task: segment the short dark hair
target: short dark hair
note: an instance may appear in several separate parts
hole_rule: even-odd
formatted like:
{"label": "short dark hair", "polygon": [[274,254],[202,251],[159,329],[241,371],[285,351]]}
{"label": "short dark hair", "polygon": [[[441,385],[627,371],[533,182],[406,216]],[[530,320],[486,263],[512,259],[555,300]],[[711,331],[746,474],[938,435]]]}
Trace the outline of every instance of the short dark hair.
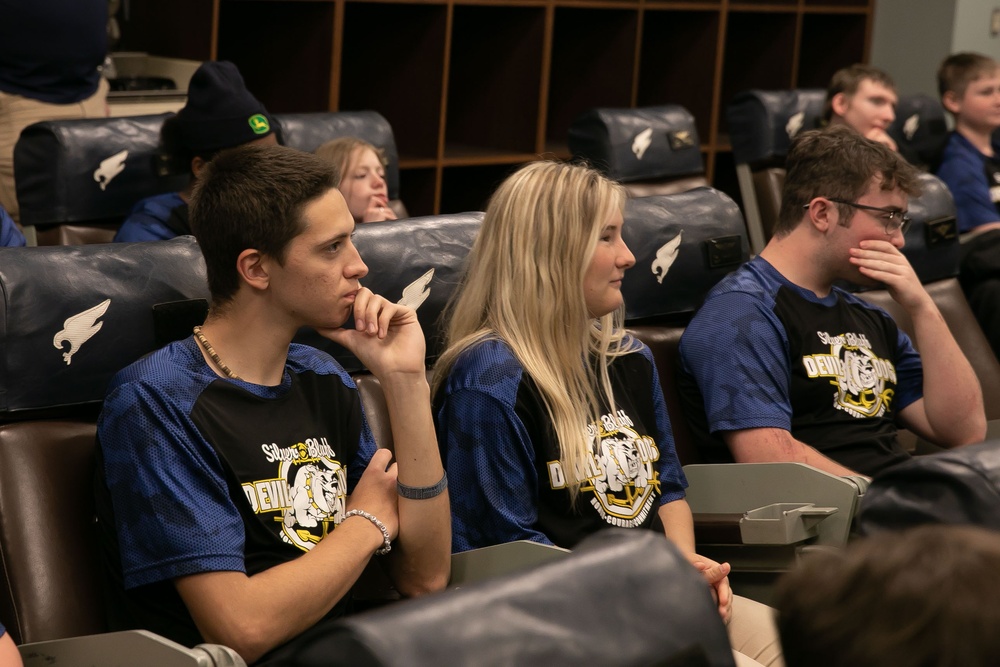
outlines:
{"label": "short dark hair", "polygon": [[961,52],[947,57],[941,64],[938,70],[938,86],[939,94],[942,98],[946,92],[952,92],[961,98],[970,83],[980,78],[985,74],[994,72],[998,67],[998,63],[991,58],[981,54],[972,52]]}
{"label": "short dark hair", "polygon": [[896,90],[895,83],[889,74],[877,68],[862,64],[854,64],[834,72],[827,89],[824,111],[824,119],[828,121],[832,118],[832,98],[838,94],[843,93],[848,96],[853,96],[857,91],[862,81],[869,80],[882,85],[894,91]]}
{"label": "short dark hair", "polygon": [[993,577],[1000,567],[1000,534],[974,526],[927,525],[898,533],[886,532],[851,544],[847,549],[808,554],[798,567],[779,580],[774,598],[785,663],[789,667],[872,667],[883,664],[898,667],[944,667],[993,664],[1000,653],[1000,583]]}
{"label": "short dark hair", "polygon": [[330,164],[310,153],[275,145],[244,145],[220,152],[206,167],[194,188],[189,215],[190,225],[204,256],[213,305],[225,304],[236,294],[240,285],[235,262],[242,251],[253,248],[282,262],[288,243],[303,230],[302,212],[305,206],[336,187],[334,169]]}
{"label": "short dark hair", "polygon": [[[865,138],[851,128],[841,125],[800,133],[793,141],[786,160],[786,173],[779,216],[773,231],[774,236],[789,234],[803,219],[803,207],[819,196],[855,201],[868,191],[873,177],[879,177],[881,190],[899,189],[909,196],[920,195],[919,172],[896,152],[877,142]],[[846,220],[850,220],[854,209],[838,203],[840,214]]]}

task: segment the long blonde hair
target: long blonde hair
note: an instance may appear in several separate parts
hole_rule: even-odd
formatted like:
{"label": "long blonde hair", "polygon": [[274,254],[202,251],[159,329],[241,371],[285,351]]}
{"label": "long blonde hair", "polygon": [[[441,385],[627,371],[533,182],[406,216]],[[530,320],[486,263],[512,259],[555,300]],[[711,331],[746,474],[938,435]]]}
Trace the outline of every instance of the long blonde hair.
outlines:
{"label": "long blonde hair", "polygon": [[582,284],[600,234],[613,212],[622,210],[625,198],[624,189],[589,167],[556,162],[534,162],[516,171],[499,186],[489,203],[462,282],[447,309],[446,349],[434,367],[433,390],[440,388],[457,358],[467,349],[490,337],[506,343],[538,388],[555,431],[570,493],[576,497],[590,452],[585,426],[599,419],[602,400],[613,409],[614,399],[608,373],[609,360],[628,351],[623,345],[623,308],[597,319],[588,313]]}

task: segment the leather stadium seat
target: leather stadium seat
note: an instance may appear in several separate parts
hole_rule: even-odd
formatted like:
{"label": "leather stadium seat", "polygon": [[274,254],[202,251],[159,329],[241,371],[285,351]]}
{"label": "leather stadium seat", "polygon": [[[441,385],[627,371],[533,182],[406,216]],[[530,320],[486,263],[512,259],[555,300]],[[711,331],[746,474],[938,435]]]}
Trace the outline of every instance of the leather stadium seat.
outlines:
{"label": "leather stadium seat", "polygon": [[157,346],[155,304],[202,299],[207,293],[203,264],[193,238],[185,237],[162,243],[101,245],[27,249],[0,248],[0,290],[3,313],[0,333],[0,461],[0,556],[4,587],[0,597],[0,619],[17,643],[32,643],[106,631],[93,524],[93,486],[95,459],[95,418],[109,380],[115,372]]}
{"label": "leather stadium seat", "polygon": [[337,112],[283,113],[272,115],[278,126],[282,144],[300,150],[311,152],[327,141],[341,137],[357,137],[382,149],[387,160],[386,179],[390,206],[399,219],[409,217],[404,204],[400,199],[399,159],[391,126],[382,115],[374,111],[343,111]]}
{"label": "leather stadium seat", "polygon": [[422,666],[579,665],[619,665],[730,666],[734,664],[725,630],[705,582],[687,563],[679,551],[666,539],[649,531],[606,529],[586,539],[569,555],[527,571],[457,588],[341,620],[332,631],[313,646],[306,645],[295,657],[295,664],[354,667]]}
{"label": "leather stadium seat", "polygon": [[694,118],[687,109],[677,105],[629,109],[599,108],[590,110],[574,120],[569,130],[569,147],[575,158],[584,160],[601,170],[611,178],[622,183],[631,196],[638,197],[676,193],[707,185],[699,140]]}
{"label": "leather stadium seat", "polygon": [[727,109],[727,117],[736,170],[750,237],[751,251],[755,254],[760,252],[770,237],[780,209],[781,191],[784,181],[784,161],[792,140],[802,130],[814,129],[821,124],[826,92],[820,89],[798,89],[782,91],[751,90],[737,95]]}
{"label": "leather stadium seat", "polygon": [[933,172],[939,163],[949,133],[945,111],[939,99],[922,93],[900,95],[895,109],[896,118],[886,131],[896,143],[901,154],[920,169]]}
{"label": "leather stadium seat", "polygon": [[636,258],[636,265],[626,273],[622,287],[626,308],[626,323],[630,332],[650,347],[656,363],[674,433],[676,449],[682,464],[699,462],[700,458],[684,419],[675,379],[678,360],[678,345],[685,326],[708,292],[715,284],[750,257],[746,229],[738,207],[727,195],[711,188],[699,188],[683,193],[630,199],[626,204],[623,237]]}
{"label": "leather stadium seat", "polygon": [[188,183],[188,174],[167,174],[161,167],[159,156],[160,127],[169,114],[144,116],[48,121],[33,124],[23,131],[15,147],[14,160],[17,194],[21,211],[21,223],[36,235],[38,245],[70,245],[110,242],[118,227],[137,201],[151,195],[180,190]]}

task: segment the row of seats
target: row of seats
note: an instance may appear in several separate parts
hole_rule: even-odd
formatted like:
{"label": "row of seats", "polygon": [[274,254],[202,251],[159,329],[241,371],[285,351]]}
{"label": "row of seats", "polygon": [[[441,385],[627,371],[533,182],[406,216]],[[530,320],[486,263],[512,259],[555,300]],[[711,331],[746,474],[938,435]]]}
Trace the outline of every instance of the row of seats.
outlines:
{"label": "row of seats", "polygon": [[[95,420],[108,381],[114,372],[168,341],[185,336],[205,315],[208,299],[203,262],[191,236],[164,242],[0,250],[0,294],[2,298],[0,365],[0,557],[6,582],[0,598],[0,620],[21,643],[104,631],[91,531]],[[652,348],[672,419],[678,454],[692,481],[691,505],[696,514],[734,511],[718,501],[737,497],[724,485],[714,490],[699,465],[699,452],[685,424],[675,384],[677,344],[687,322],[710,288],[750,256],[743,215],[728,196],[709,187],[680,193],[631,199],[627,204],[624,236],[637,257],[623,284],[629,329]],[[481,221],[480,212],[409,219],[358,228],[355,240],[372,273],[365,283],[387,297],[414,305],[428,341],[429,364],[440,345],[440,312],[454,288]],[[1000,408],[1000,366],[982,336],[953,276],[957,270],[956,236],[928,234],[932,222],[955,214],[947,189],[931,189],[911,206],[915,222],[908,231],[907,245],[921,252],[912,260],[979,374],[989,412]],[[344,351],[304,333],[302,339],[325,347],[354,373],[379,446],[392,447],[386,409],[377,381]],[[759,478],[757,499],[766,504],[788,497],[780,470]],[[858,490],[854,488],[848,508],[839,517],[838,541],[845,540]],[[892,308],[892,301],[874,291],[866,296]],[[741,487],[754,487],[753,476],[743,474]],[[842,487],[848,482],[812,470]]]}
{"label": "row of seats", "polygon": [[[23,131],[15,147],[14,164],[18,200],[21,208],[21,223],[29,234],[34,234],[38,245],[71,245],[110,242],[120,224],[139,200],[152,195],[183,190],[190,177],[189,173],[171,173],[159,149],[160,129],[168,114],[144,116],[47,121],[34,124]],[[388,161],[386,176],[390,206],[406,215],[399,197],[398,155],[391,127],[384,117],[373,111],[327,113],[287,113],[273,115],[281,144],[310,152],[326,141],[343,136],[357,136],[383,149]]]}
{"label": "row of seats", "polygon": [[[108,242],[135,202],[150,195],[183,189],[189,174],[169,173],[159,152],[159,132],[165,115],[42,122],[25,129],[16,147],[14,159],[22,223],[36,232],[38,245]],[[568,129],[569,148],[575,157],[585,159],[625,185],[631,196],[677,193],[707,184],[695,118],[680,105],[666,105],[634,109],[597,108],[579,116]],[[737,96],[728,109],[730,135],[752,253],[759,252],[768,239],[779,209],[784,159],[793,138],[799,131],[820,126],[826,93],[818,88],[782,91],[751,90]],[[398,156],[392,131],[386,119],[374,111],[275,114],[280,142],[309,152],[331,138],[356,135],[384,149],[388,163],[386,176],[391,206],[405,217],[405,208],[399,198]],[[944,110],[938,101],[925,95],[903,95],[898,103],[896,120],[888,130],[902,150],[927,165],[935,162],[947,135]]]}

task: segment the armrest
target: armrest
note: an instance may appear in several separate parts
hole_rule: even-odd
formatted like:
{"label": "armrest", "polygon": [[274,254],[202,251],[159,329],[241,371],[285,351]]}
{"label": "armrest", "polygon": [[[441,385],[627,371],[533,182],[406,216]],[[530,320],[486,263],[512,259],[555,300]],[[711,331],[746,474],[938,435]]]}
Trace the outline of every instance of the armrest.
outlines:
{"label": "armrest", "polygon": [[191,649],[145,630],[127,631],[60,639],[24,644],[18,647],[25,667],[47,667],[54,664],[63,667],[91,667],[95,665],[115,665],[119,667],[247,667],[245,661],[232,649],[217,644],[203,644]]}

